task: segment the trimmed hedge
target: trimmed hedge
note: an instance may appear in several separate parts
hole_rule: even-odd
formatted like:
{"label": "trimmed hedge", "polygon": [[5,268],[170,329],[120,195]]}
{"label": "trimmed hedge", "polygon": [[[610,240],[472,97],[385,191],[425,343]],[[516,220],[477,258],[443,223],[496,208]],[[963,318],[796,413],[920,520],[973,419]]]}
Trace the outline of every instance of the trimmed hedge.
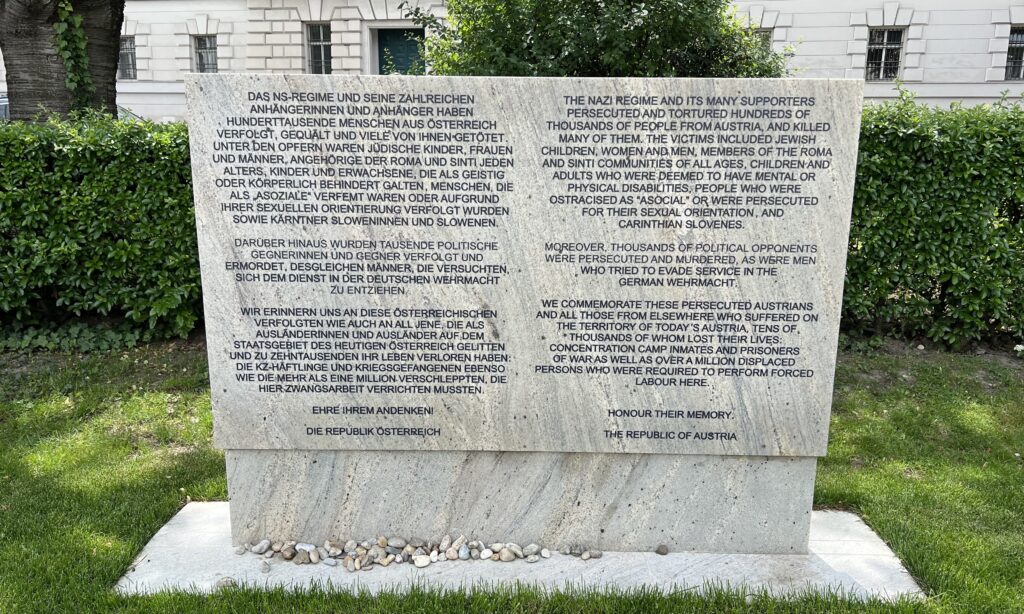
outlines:
{"label": "trimmed hedge", "polygon": [[192,199],[187,130],[183,124],[158,125],[146,122],[116,121],[104,115],[89,115],[73,121],[52,120],[41,124],[11,123],[0,126],[0,328],[20,330],[60,326],[76,316],[128,322],[146,338],[188,335],[201,317],[200,282]]}
{"label": "trimmed hedge", "polygon": [[866,107],[863,117],[844,305],[844,328],[861,333],[895,333],[908,337],[924,336],[953,346],[1005,331],[1024,339],[1024,109],[1018,103],[942,109],[916,104],[905,91],[897,101]]}
{"label": "trimmed hedge", "polygon": [[[201,298],[186,128],[181,124],[158,125],[92,116],[77,121],[0,125],[0,331],[35,328],[82,331],[77,321],[104,315],[133,340],[187,335],[201,318]],[[966,108],[939,109],[918,105],[906,94],[899,101],[866,107],[863,119],[843,315],[845,329],[856,333],[922,336],[951,345],[1006,332],[1024,340],[1024,108],[1008,104]]]}

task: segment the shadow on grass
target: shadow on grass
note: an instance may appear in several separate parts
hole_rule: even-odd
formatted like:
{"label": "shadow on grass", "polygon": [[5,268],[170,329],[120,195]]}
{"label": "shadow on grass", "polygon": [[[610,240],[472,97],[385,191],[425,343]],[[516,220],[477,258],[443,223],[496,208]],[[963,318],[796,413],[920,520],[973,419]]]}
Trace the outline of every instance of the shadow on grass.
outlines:
{"label": "shadow on grass", "polygon": [[0,596],[5,596],[0,611],[37,610],[77,612],[108,608],[116,602],[109,589],[152,535],[180,508],[187,495],[197,498],[225,498],[223,455],[211,447],[205,357],[201,349],[168,350],[166,345],[116,354],[81,357],[45,355],[0,355],[0,505]]}
{"label": "shadow on grass", "polygon": [[[0,464],[5,483],[18,484],[6,503],[0,522],[3,544],[0,549],[0,583],[17,585],[15,593],[37,604],[46,603],[50,611],[89,611],[84,606],[91,603],[99,605],[108,601],[107,589],[119,578],[152,535],[181,508],[183,496],[179,489],[194,490],[210,489],[210,482],[223,481],[223,456],[211,449],[195,449],[178,455],[152,455],[143,463],[121,460],[113,457],[117,451],[108,456],[95,455],[68,468],[42,472],[5,452]],[[80,477],[94,473],[106,474],[103,480]]]}
{"label": "shadow on grass", "polygon": [[1021,529],[1024,524],[1024,465],[1018,455],[1024,447],[1024,362],[950,354],[852,357],[839,368],[828,456],[822,460],[815,495],[817,505],[855,509],[887,541],[929,593],[935,595],[939,610],[974,612],[1024,611],[1024,558],[1020,557]]}

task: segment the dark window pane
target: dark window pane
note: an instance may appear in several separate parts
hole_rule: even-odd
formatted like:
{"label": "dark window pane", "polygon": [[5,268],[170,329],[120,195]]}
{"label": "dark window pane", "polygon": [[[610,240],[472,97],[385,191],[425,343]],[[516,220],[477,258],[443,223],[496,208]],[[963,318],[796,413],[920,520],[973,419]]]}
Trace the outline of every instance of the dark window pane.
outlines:
{"label": "dark window pane", "polygon": [[308,24],[308,38],[310,43],[330,43],[330,28],[328,24]]}
{"label": "dark window pane", "polygon": [[884,63],[883,70],[883,79],[894,79],[898,76],[899,70],[899,61],[888,61],[888,60]]}
{"label": "dark window pane", "polygon": [[215,73],[218,71],[217,64],[217,41],[216,36],[197,36],[194,38],[195,47],[196,72],[203,73]]}
{"label": "dark window pane", "polygon": [[331,74],[332,70],[331,61],[331,32],[329,24],[307,24],[307,53],[309,60],[309,72],[313,74]]}
{"label": "dark window pane", "polygon": [[406,74],[415,66],[420,63],[419,43],[424,35],[424,29],[381,29],[377,31],[378,41],[378,65],[380,74],[393,73]]}
{"label": "dark window pane", "polygon": [[883,53],[881,49],[868,49],[867,61],[866,80],[877,80],[881,78],[881,68]]}
{"label": "dark window pane", "polygon": [[899,77],[903,35],[903,29],[874,28],[870,30],[867,52],[865,76],[866,80],[891,80]]}
{"label": "dark window pane", "polygon": [[1024,75],[1021,74],[1024,69],[1024,45],[1018,46],[1011,46],[1008,51],[1007,56],[1007,64],[1005,74],[1005,80],[1019,80],[1024,79]]}
{"label": "dark window pane", "polygon": [[134,36],[126,36],[120,38],[120,46],[118,68],[118,78],[128,80],[132,80],[137,79],[136,57],[135,40]]}
{"label": "dark window pane", "polygon": [[1007,53],[1007,63],[1004,78],[1007,80],[1024,80],[1024,27],[1013,27],[1011,31],[1009,45]]}

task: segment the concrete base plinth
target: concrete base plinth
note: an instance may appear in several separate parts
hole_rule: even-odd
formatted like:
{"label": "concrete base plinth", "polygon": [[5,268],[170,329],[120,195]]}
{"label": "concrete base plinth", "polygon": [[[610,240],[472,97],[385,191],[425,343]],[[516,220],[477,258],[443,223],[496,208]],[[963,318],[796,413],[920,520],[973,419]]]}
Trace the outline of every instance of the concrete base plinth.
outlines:
{"label": "concrete base plinth", "polygon": [[273,558],[270,573],[260,572],[263,557],[254,554],[234,555],[227,503],[190,503],[156,534],[115,588],[122,594],[146,594],[175,589],[206,593],[214,590],[221,578],[230,577],[239,585],[296,589],[327,584],[338,590],[403,591],[414,585],[442,589],[465,590],[471,587],[520,582],[548,589],[633,589],[645,587],[668,591],[676,589],[700,590],[710,584],[782,595],[833,590],[852,596],[888,599],[924,597],[922,592],[886,544],[853,514],[838,512],[813,512],[810,523],[809,555],[781,555],[670,553],[667,557],[647,552],[606,552],[601,559],[586,561],[557,554],[533,564],[520,560],[508,563],[463,561],[437,563],[420,570],[408,563],[354,573],[324,565],[299,565]]}

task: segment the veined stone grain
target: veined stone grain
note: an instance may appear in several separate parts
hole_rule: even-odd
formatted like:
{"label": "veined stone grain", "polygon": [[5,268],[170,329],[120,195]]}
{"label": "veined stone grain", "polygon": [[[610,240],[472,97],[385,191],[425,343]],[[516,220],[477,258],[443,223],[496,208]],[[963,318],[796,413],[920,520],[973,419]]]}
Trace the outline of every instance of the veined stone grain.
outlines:
{"label": "veined stone grain", "polygon": [[[414,452],[231,451],[226,453],[233,538],[239,544],[266,534],[296,536],[308,541],[332,534],[441,534],[450,529],[496,542],[541,543],[553,551],[579,543],[604,551],[652,551],[663,542],[674,551],[770,553],[806,553],[815,468],[815,458],[719,457],[671,455]],[[381,500],[376,491],[356,486],[371,483],[386,474],[397,492],[430,491],[435,497]],[[524,493],[521,497],[483,497],[498,482],[510,493]],[[315,492],[321,504],[313,507],[302,504]],[[265,492],[274,492],[269,504]]]}

